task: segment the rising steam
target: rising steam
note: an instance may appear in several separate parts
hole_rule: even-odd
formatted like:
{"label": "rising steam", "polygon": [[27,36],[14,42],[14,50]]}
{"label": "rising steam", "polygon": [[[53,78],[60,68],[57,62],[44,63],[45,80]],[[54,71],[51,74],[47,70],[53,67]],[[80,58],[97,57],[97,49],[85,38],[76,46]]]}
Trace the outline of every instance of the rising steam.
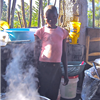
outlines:
{"label": "rising steam", "polygon": [[37,70],[35,66],[34,68],[34,55],[33,51],[34,47],[33,48],[34,44],[30,43],[27,44],[24,44],[18,45],[18,43],[16,47],[14,44],[12,52],[12,59],[8,66],[7,67],[6,72],[5,79],[7,82],[8,86],[6,94],[6,100],[40,100],[39,95],[37,91],[37,85],[38,79],[36,77]]}

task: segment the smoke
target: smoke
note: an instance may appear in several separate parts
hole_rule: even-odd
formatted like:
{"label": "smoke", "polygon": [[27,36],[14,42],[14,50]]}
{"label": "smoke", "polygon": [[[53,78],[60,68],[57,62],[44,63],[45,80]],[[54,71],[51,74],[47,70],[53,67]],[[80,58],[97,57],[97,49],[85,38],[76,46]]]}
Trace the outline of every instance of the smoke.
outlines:
{"label": "smoke", "polygon": [[37,86],[38,80],[36,76],[37,74],[37,70],[35,66],[34,65],[34,44],[32,43],[28,43],[24,44],[17,44],[13,46],[12,52],[11,56],[12,54],[12,59],[10,63],[9,64],[6,69],[6,73],[5,77],[4,77],[7,82],[8,85],[6,93],[6,100],[40,100],[39,95],[37,89],[38,89]]}

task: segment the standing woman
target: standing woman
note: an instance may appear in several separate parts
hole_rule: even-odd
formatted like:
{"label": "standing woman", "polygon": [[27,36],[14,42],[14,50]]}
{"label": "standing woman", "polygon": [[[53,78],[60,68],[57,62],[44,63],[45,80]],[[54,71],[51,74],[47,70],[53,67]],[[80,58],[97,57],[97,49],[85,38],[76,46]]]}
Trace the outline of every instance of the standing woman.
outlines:
{"label": "standing woman", "polygon": [[[59,89],[60,84],[62,75],[61,66],[61,61],[63,64],[65,73],[64,76],[64,85],[67,85],[69,80],[68,78],[67,67],[67,61],[66,54],[67,50],[66,49],[66,38],[68,35],[68,31],[63,28],[56,26],[58,16],[56,7],[52,5],[48,5],[44,10],[44,17],[46,24],[46,25],[38,29],[35,34],[35,42],[38,42],[36,41],[41,40],[42,43],[41,50],[39,58],[39,63],[37,67],[38,68],[39,76],[39,90],[38,90],[40,95],[47,97],[52,100],[56,100],[58,95]],[[35,48],[35,53],[38,52],[36,51],[39,46],[37,45]]]}

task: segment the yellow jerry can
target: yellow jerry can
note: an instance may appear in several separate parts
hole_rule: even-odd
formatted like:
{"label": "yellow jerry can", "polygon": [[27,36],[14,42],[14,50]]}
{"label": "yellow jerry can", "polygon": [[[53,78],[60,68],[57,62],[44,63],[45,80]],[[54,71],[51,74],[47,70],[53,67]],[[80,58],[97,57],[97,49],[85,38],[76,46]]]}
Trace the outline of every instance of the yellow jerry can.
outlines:
{"label": "yellow jerry can", "polygon": [[9,24],[5,21],[0,21],[0,30],[9,29],[10,28]]}
{"label": "yellow jerry can", "polygon": [[79,22],[70,22],[70,27],[69,38],[70,42],[69,40],[70,44],[78,44],[77,41],[80,35],[79,31],[80,33],[80,29],[81,23]]}

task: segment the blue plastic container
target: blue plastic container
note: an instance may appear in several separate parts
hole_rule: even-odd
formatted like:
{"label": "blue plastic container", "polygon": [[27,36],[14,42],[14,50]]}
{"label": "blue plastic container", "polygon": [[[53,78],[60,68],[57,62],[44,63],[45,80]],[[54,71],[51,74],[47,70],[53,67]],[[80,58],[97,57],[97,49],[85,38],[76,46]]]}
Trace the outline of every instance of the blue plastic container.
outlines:
{"label": "blue plastic container", "polygon": [[34,34],[38,28],[14,28],[10,29],[7,29],[3,31],[7,32],[11,41],[20,40],[30,40],[32,43],[34,40]]}
{"label": "blue plastic container", "polygon": [[[75,76],[80,74],[80,72],[81,74],[84,69],[86,64],[85,61],[81,66],[82,61],[68,61],[67,69],[68,71],[68,76]],[[62,74],[64,74],[64,69],[62,64],[61,62]]]}

